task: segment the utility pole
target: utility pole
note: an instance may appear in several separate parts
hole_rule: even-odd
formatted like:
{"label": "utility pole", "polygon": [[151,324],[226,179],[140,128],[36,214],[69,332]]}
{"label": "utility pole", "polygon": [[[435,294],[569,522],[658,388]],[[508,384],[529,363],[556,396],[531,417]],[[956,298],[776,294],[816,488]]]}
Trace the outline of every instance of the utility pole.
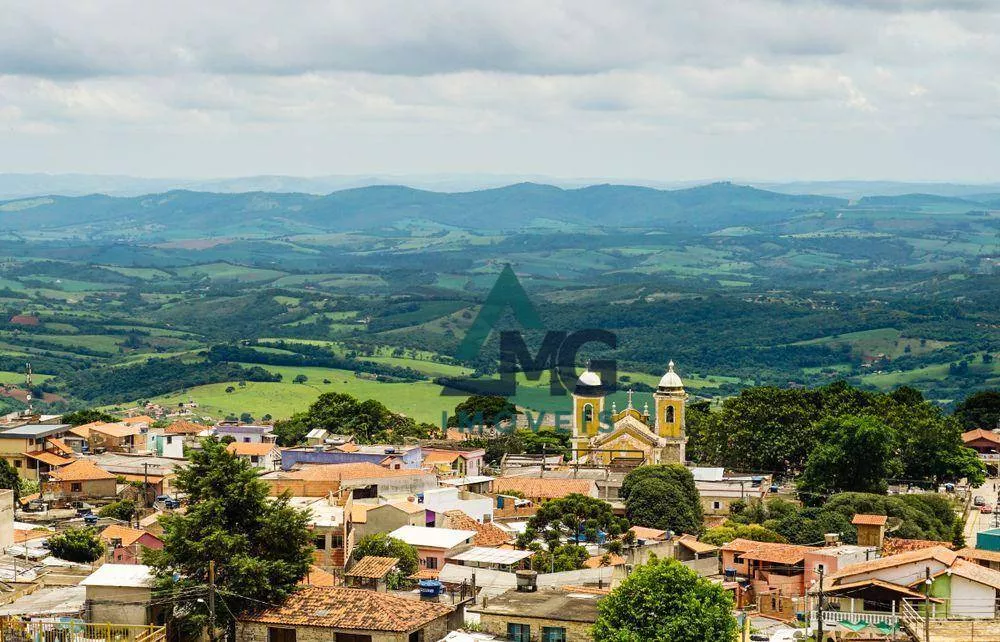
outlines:
{"label": "utility pole", "polygon": [[824,591],[824,567],[820,566],[818,570],[819,572],[819,591],[817,607],[817,641],[822,642],[823,640],[823,613]]}
{"label": "utility pole", "polygon": [[930,638],[929,632],[930,624],[930,608],[929,593],[931,585],[931,575],[929,567],[925,567],[925,598],[924,602],[925,610],[924,634],[925,642],[929,642]]}
{"label": "utility pole", "polygon": [[143,491],[142,504],[142,508],[147,508],[148,500],[148,462],[143,462],[144,472]]}
{"label": "utility pole", "polygon": [[214,560],[209,560],[208,584],[209,592],[208,598],[209,612],[208,616],[209,622],[209,638],[211,642],[215,642],[216,637],[215,614],[215,565]]}

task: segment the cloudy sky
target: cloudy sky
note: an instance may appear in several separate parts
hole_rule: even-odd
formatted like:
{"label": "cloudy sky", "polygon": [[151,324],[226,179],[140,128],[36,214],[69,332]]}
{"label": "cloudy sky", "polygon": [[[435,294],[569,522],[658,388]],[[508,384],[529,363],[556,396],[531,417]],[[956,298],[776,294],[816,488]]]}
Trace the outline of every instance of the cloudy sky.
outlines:
{"label": "cloudy sky", "polygon": [[789,180],[845,178],[985,181],[1000,180],[1000,2],[993,0],[378,0],[334,1],[290,0],[54,1],[0,0],[0,172],[81,172],[160,176],[211,177],[271,173],[299,175],[344,174],[498,173],[673,180],[728,178]]}

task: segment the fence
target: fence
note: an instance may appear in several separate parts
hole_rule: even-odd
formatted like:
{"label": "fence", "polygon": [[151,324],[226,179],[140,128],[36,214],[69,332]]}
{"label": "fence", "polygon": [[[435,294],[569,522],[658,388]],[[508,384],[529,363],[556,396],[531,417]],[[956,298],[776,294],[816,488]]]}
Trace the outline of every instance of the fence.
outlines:
{"label": "fence", "polygon": [[126,625],[107,623],[87,623],[77,620],[43,620],[25,621],[15,618],[0,618],[0,642],[166,642],[166,630],[164,626],[146,625]]}

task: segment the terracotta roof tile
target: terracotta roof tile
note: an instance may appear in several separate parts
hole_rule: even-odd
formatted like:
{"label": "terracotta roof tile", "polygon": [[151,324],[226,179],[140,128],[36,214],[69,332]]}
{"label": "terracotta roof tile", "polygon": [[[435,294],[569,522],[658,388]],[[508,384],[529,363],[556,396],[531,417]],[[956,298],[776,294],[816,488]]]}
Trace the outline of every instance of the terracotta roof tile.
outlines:
{"label": "terracotta roof tile", "polygon": [[472,545],[483,547],[496,547],[511,541],[512,537],[509,533],[493,523],[480,523],[461,510],[455,509],[444,512],[446,519],[443,527],[461,530],[475,530],[477,534],[472,541]]}
{"label": "terracotta roof tile", "polygon": [[408,632],[421,627],[452,612],[454,607],[444,604],[408,599],[378,592],[352,588],[308,586],[291,595],[279,606],[275,606],[238,618],[242,621],[284,625],[333,628],[349,630]]}
{"label": "terracotta roof tile", "polygon": [[667,535],[667,531],[639,526],[633,526],[628,530],[632,531],[637,539],[650,540],[663,540]]}
{"label": "terracotta roof tile", "polygon": [[396,567],[399,562],[399,558],[389,557],[365,556],[354,565],[345,575],[349,577],[355,577],[375,579],[381,579]]}
{"label": "terracotta roof tile", "polygon": [[227,452],[240,456],[265,456],[278,449],[276,445],[272,443],[255,443],[233,442],[226,447]]}
{"label": "terracotta roof tile", "polygon": [[115,475],[86,460],[77,460],[68,465],[51,472],[49,476],[58,481],[86,481],[110,479],[116,479]]}
{"label": "terracotta roof tile", "polygon": [[954,549],[954,545],[949,542],[930,540],[914,539],[892,538],[885,538],[883,542],[882,551],[883,556],[893,555],[905,552],[935,547],[936,546],[943,546],[950,549]]}
{"label": "terracotta roof tile", "polygon": [[95,432],[118,438],[125,437],[132,435],[137,435],[141,433],[141,429],[136,425],[130,425],[122,423],[110,423],[91,427],[89,432],[94,433]]}
{"label": "terracotta roof tile", "polygon": [[990,551],[972,548],[964,548],[956,551],[956,554],[963,559],[973,560],[977,560],[1000,563],[1000,552]]}
{"label": "terracotta roof tile", "polygon": [[367,462],[359,462],[344,464],[330,464],[310,466],[286,475],[288,479],[308,481],[339,481],[362,478],[375,478],[423,474],[419,471],[409,470],[392,470]]}
{"label": "terracotta roof tile", "polygon": [[105,528],[100,534],[100,538],[108,543],[113,539],[120,539],[123,546],[130,546],[140,539],[142,536],[147,534],[146,531],[127,527],[122,525],[112,524]]}
{"label": "terracotta roof tile", "polygon": [[698,554],[715,552],[719,550],[718,547],[699,541],[695,536],[688,534],[684,534],[676,541],[681,545]]}
{"label": "terracotta roof tile", "polygon": [[65,457],[50,451],[35,451],[23,453],[24,455],[53,467],[60,467],[68,465],[74,462],[76,458],[70,457]]}
{"label": "terracotta roof tile", "polygon": [[13,529],[13,542],[16,544],[22,543],[36,539],[46,538],[54,534],[54,531],[43,529]]}
{"label": "terracotta roof tile", "polygon": [[882,526],[886,524],[888,518],[884,515],[856,514],[852,520],[852,525],[861,525]]}
{"label": "terracotta roof tile", "polygon": [[[589,569],[594,569],[604,567],[620,566],[626,564],[626,559],[618,555],[610,554],[605,555],[599,555],[593,556],[584,561],[583,567]],[[605,557],[607,557],[607,561],[605,564]]]}
{"label": "terracotta roof tile", "polygon": [[779,564],[796,564],[803,561],[805,554],[816,549],[816,547],[802,546],[789,544],[760,542],[738,538],[723,546],[721,550],[741,553],[742,558]]}
{"label": "terracotta roof tile", "polygon": [[552,499],[561,498],[574,493],[590,495],[594,484],[593,480],[573,479],[514,477],[503,477],[495,479],[491,482],[491,492],[498,494],[513,492],[519,492],[527,498]]}
{"label": "terracotta roof tile", "polygon": [[953,564],[957,556],[955,552],[941,546],[915,550],[879,558],[875,560],[848,565],[829,575],[829,580],[836,580],[840,578],[849,577],[924,560],[934,559],[947,566]]}
{"label": "terracotta roof tile", "polygon": [[334,575],[314,565],[311,565],[307,574],[298,584],[308,586],[337,586],[337,580]]}
{"label": "terracotta roof tile", "polygon": [[196,435],[207,429],[208,427],[184,420],[178,420],[167,426],[164,430],[164,434]]}
{"label": "terracotta roof tile", "polygon": [[949,569],[950,573],[990,587],[994,589],[1000,589],[1000,571],[995,570],[963,559],[957,559],[953,565]]}
{"label": "terracotta roof tile", "polygon": [[152,425],[157,420],[147,415],[139,415],[139,416],[124,418],[119,422],[128,425],[143,423],[148,425]]}
{"label": "terracotta roof tile", "polygon": [[982,429],[973,429],[962,434],[963,443],[968,443],[980,439],[986,440],[1000,445],[1000,434]]}
{"label": "terracotta roof tile", "polygon": [[61,439],[51,437],[46,439],[46,442],[53,446],[57,450],[68,455],[74,455],[74,451]]}

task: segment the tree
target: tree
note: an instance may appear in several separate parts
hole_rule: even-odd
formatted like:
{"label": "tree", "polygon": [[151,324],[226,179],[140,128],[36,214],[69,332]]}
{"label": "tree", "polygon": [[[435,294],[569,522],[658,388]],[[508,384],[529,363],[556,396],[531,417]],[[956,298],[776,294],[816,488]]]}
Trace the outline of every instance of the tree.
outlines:
{"label": "tree", "polygon": [[887,479],[899,475],[902,471],[900,463],[895,456],[896,432],[874,416],[855,417],[827,418],[816,427],[816,433],[828,436],[824,442],[816,446],[810,454],[804,471],[798,482],[798,490],[807,503],[818,503],[824,496],[840,491],[883,493],[887,492]]}
{"label": "tree", "polygon": [[763,542],[787,543],[788,541],[785,537],[774,531],[758,524],[745,525],[727,521],[725,525],[709,529],[701,536],[700,541],[716,546],[720,546],[737,538]]}
{"label": "tree", "polygon": [[80,529],[70,528],[47,539],[46,545],[55,557],[72,562],[83,563],[89,563],[97,560],[104,553],[105,547],[93,528],[84,528]]}
{"label": "tree", "polygon": [[679,464],[644,466],[637,468],[626,475],[622,483],[621,496],[626,506],[626,517],[633,524],[681,533],[699,534],[703,527],[703,512],[700,498],[691,471]]}
{"label": "tree", "polygon": [[732,612],[734,606],[731,596],[718,584],[705,579],[675,560],[667,559],[653,559],[649,563],[639,566],[616,588],[598,604],[598,617],[593,629],[594,642],[732,642],[736,640],[737,624]]}
{"label": "tree", "polygon": [[303,384],[308,381],[308,376],[304,374],[298,374],[293,378],[293,383],[298,384]]}
{"label": "tree", "polygon": [[130,523],[135,514],[135,503],[127,499],[111,503],[103,507],[98,511],[98,515],[102,517],[107,517]]}
{"label": "tree", "polygon": [[547,551],[536,542],[532,548],[535,552],[531,559],[531,569],[541,573],[572,571],[582,569],[585,561],[590,557],[586,548],[577,544],[569,543],[558,545],[551,551]]}
{"label": "tree", "polygon": [[14,505],[17,506],[20,499],[22,486],[21,479],[16,470],[7,460],[0,459],[0,488],[6,489],[10,489],[14,491]]}
{"label": "tree", "polygon": [[447,419],[447,427],[462,427],[466,428],[481,427],[491,428],[515,418],[519,413],[515,405],[505,397],[488,395],[473,395],[455,406],[454,414]]}
{"label": "tree", "polygon": [[287,495],[271,499],[267,484],[259,479],[256,471],[249,463],[230,454],[217,439],[204,439],[201,449],[192,451],[189,465],[178,470],[175,487],[189,499],[185,514],[173,513],[161,517],[164,546],[162,550],[148,551],[143,559],[155,570],[157,590],[175,595],[174,613],[189,636],[203,630],[207,620],[207,606],[203,599],[210,561],[214,561],[217,587],[228,608],[216,612],[221,625],[232,626],[233,617],[265,603],[278,603],[292,592],[311,564],[313,550],[308,513],[291,507]]}
{"label": "tree", "polygon": [[352,556],[355,561],[367,556],[387,557],[398,558],[397,568],[399,579],[408,577],[419,571],[419,557],[417,549],[404,541],[390,537],[385,533],[375,533],[362,537],[355,547]]}
{"label": "tree", "polygon": [[975,393],[969,396],[956,406],[954,415],[965,430],[973,430],[977,428],[988,430],[1000,427],[1000,390],[992,390]]}
{"label": "tree", "polygon": [[74,426],[78,426],[94,422],[114,422],[118,420],[115,417],[103,411],[91,408],[72,412],[62,415],[61,420],[62,423]]}
{"label": "tree", "polygon": [[562,498],[546,501],[529,521],[526,532],[518,538],[519,546],[525,547],[539,536],[548,543],[550,551],[556,551],[563,539],[569,539],[577,543],[584,541],[594,542],[599,540],[601,532],[614,538],[629,528],[627,521],[614,516],[610,503],[578,493],[573,493]]}
{"label": "tree", "polygon": [[946,481],[957,481],[964,478],[973,486],[981,485],[985,480],[985,469],[977,454],[972,449],[965,447],[962,438],[962,427],[957,419],[946,416],[938,407],[926,402],[888,405],[879,415],[885,423],[894,429],[899,439],[899,456],[905,477],[909,479],[929,479],[936,485]]}
{"label": "tree", "polygon": [[377,400],[360,401],[347,393],[327,392],[319,396],[305,412],[297,413],[289,419],[276,422],[274,429],[279,445],[292,446],[301,443],[310,429],[321,428],[339,433],[353,434],[360,443],[389,442],[409,438],[426,438],[426,431],[419,428],[413,419],[392,412]]}

